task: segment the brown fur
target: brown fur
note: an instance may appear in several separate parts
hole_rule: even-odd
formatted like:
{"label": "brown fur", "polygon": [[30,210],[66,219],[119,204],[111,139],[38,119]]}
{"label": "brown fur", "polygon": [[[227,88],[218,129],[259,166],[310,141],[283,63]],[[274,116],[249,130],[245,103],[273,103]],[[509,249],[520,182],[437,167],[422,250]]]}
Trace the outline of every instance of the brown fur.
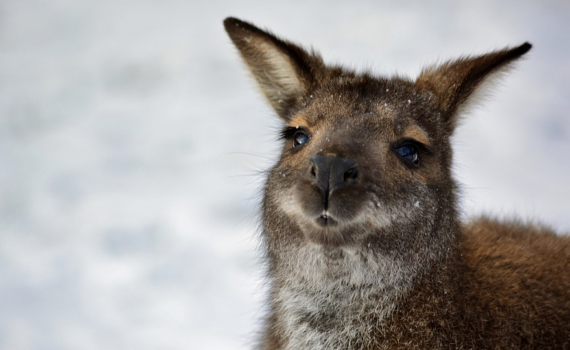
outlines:
{"label": "brown fur", "polygon": [[[514,222],[503,223],[483,218],[464,227],[461,239],[461,248],[442,271],[440,266],[425,276],[395,314],[392,322],[382,329],[379,344],[375,349],[570,349],[570,336],[568,328],[570,324],[570,273],[570,240],[558,237],[551,230],[541,227],[531,227]],[[407,328],[401,325],[414,325]]]}
{"label": "brown fur", "polygon": [[529,43],[475,57],[465,57],[425,69],[415,81],[399,77],[386,78],[352,72],[339,67],[326,66],[320,56],[240,20],[229,18],[224,21],[226,29],[268,100],[284,123],[282,156],[268,174],[263,203],[263,232],[270,284],[270,309],[260,349],[570,349],[570,238],[557,236],[547,228],[513,222],[502,223],[484,218],[465,225],[460,222],[456,202],[456,185],[451,175],[452,152],[449,140],[459,118],[483,82],[506,69],[531,48]]}

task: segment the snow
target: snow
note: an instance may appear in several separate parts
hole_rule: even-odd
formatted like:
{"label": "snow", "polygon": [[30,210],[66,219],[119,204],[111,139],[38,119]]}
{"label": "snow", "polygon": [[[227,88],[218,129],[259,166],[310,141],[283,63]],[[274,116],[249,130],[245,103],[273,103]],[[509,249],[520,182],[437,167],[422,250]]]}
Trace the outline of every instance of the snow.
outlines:
{"label": "snow", "polygon": [[555,1],[420,2],[357,1],[331,4],[327,1],[269,3],[261,0],[200,2],[175,0],[157,2],[128,0],[71,1],[3,0],[0,4],[0,306],[0,349],[249,349],[263,313],[264,285],[256,232],[258,204],[263,175],[277,153],[279,121],[255,87],[223,29],[222,20],[229,15],[249,20],[285,37],[320,50],[327,62],[388,74],[417,75],[424,64],[529,41],[534,45],[527,58],[503,79],[503,84],[480,110],[472,111],[455,137],[455,173],[462,184],[465,217],[484,212],[541,220],[561,231],[570,232],[570,164],[564,160],[570,152],[570,106],[569,23],[570,3]]}

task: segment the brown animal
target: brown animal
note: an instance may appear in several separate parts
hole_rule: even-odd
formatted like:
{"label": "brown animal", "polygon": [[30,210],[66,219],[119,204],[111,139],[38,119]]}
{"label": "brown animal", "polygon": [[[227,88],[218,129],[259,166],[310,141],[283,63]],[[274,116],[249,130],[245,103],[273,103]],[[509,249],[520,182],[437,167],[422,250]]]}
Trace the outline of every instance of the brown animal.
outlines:
{"label": "brown animal", "polygon": [[557,236],[548,228],[482,218],[469,224],[460,223],[457,206],[457,186],[451,175],[452,153],[450,139],[459,118],[483,83],[505,70],[532,47],[528,43],[475,57],[465,57],[424,69],[415,81],[399,77],[386,78],[352,72],[341,67],[325,65],[320,56],[235,18],[227,18],[223,25],[270,103],[284,123],[282,155],[268,175],[263,199],[263,232],[270,283],[270,310],[259,349],[570,349],[570,238]]}

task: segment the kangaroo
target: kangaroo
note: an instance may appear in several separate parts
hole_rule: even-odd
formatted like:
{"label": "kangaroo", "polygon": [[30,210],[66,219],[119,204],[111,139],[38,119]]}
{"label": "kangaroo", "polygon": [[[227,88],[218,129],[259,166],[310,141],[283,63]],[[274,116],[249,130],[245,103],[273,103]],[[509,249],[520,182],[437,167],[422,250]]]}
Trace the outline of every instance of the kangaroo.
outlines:
{"label": "kangaroo", "polygon": [[570,349],[570,237],[558,236],[549,228],[514,221],[502,222],[484,217],[469,223],[461,223],[457,202],[457,186],[451,174],[452,154],[450,137],[475,94],[493,77],[508,70],[514,62],[532,48],[528,43],[478,56],[464,57],[425,68],[414,81],[401,77],[379,77],[368,73],[358,74],[339,66],[325,65],[320,55],[235,18],[226,18],[225,28],[268,101],[283,122],[281,156],[267,175],[262,206],[262,233],[270,285],[268,314],[258,347],[265,350],[414,349]]}

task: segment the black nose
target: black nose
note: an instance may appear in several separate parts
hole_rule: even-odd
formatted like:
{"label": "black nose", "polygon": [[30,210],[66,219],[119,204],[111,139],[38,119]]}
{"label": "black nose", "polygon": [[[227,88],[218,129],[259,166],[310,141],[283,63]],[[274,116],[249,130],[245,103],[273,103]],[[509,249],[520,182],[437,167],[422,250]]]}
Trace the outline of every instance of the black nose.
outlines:
{"label": "black nose", "polygon": [[309,169],[309,177],[322,192],[325,197],[325,201],[328,201],[328,196],[334,191],[342,187],[358,183],[360,176],[356,160],[349,158],[342,158],[335,156],[326,156],[317,154],[312,157],[310,161],[311,165]]}

